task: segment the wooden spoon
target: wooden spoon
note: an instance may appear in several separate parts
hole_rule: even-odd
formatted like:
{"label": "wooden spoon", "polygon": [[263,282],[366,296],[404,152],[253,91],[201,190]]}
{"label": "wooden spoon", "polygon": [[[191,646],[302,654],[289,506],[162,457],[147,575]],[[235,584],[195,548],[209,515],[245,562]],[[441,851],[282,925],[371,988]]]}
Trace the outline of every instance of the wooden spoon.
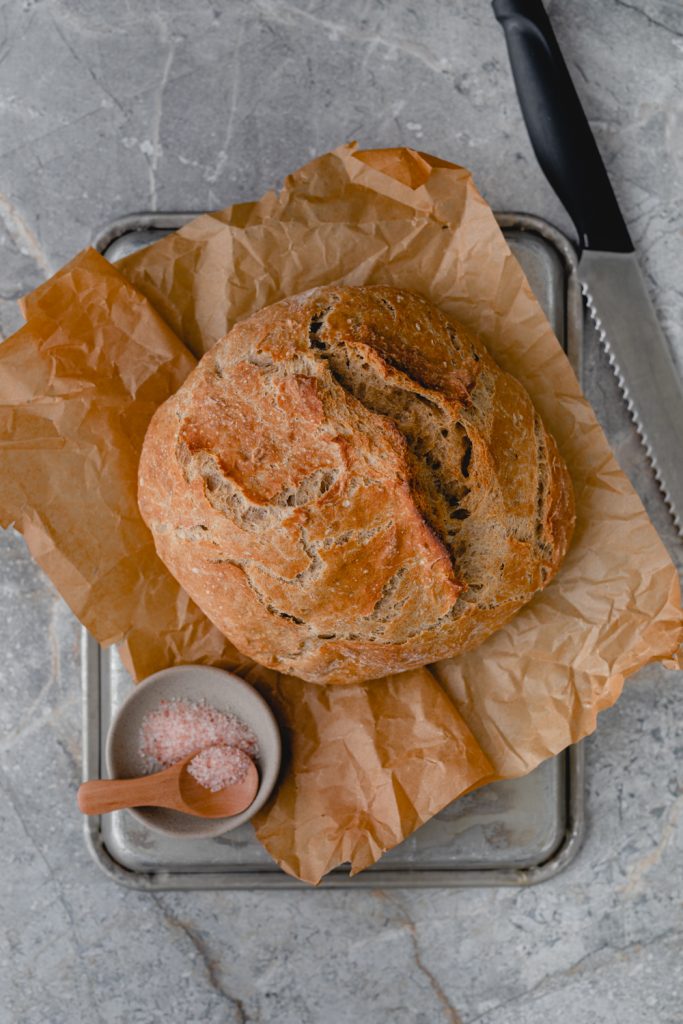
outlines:
{"label": "wooden spoon", "polygon": [[79,788],[77,796],[79,809],[85,814],[96,815],[130,807],[163,807],[200,817],[215,818],[234,816],[247,809],[255,798],[259,785],[258,770],[250,758],[246,776],[239,782],[214,792],[199,783],[187,770],[190,763],[200,751],[195,751],[182,761],[160,772],[138,778],[118,780],[94,780],[83,783]]}

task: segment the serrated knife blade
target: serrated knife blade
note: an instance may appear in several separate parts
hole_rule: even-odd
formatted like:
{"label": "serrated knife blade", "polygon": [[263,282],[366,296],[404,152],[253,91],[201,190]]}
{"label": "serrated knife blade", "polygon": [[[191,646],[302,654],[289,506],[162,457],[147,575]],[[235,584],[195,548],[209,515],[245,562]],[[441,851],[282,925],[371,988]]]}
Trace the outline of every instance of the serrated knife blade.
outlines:
{"label": "serrated knife blade", "polygon": [[607,353],[679,534],[683,535],[683,383],[657,319],[629,235],[594,138],[541,0],[493,0],[494,14],[503,27],[518,97],[530,139],[541,167],[574,222],[582,250],[578,268],[589,310]]}
{"label": "serrated knife blade", "polygon": [[579,273],[590,313],[617,377],[626,402],[673,517],[678,532],[683,537],[683,384],[659,324],[634,253],[618,253],[587,250],[581,255]]}

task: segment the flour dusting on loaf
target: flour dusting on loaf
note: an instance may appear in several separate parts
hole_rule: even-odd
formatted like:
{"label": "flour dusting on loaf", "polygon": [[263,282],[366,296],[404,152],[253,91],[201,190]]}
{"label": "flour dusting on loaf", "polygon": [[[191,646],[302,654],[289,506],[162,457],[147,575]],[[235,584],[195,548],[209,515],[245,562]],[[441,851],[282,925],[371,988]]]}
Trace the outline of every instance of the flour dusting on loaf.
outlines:
{"label": "flour dusting on loaf", "polygon": [[573,496],[567,469],[522,385],[500,369],[477,338],[416,294],[387,287],[323,287],[267,307],[236,326],[206,354],[176,394],[157,410],[147,432],[140,461],[139,504],[162,561],[204,612],[240,650],[262,664],[318,683],[351,683],[418,666],[470,649],[499,627],[554,576],[565,554],[574,524]]}

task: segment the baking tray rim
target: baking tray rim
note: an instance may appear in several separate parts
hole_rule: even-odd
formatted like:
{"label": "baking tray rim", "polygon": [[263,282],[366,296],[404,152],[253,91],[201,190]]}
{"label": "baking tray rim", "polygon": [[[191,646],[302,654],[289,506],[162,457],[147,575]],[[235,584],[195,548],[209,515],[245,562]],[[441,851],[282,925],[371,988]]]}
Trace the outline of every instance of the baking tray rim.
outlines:
{"label": "baking tray rim", "polygon": [[[552,878],[565,869],[577,855],[585,835],[585,760],[583,743],[565,749],[565,829],[556,848],[540,863],[520,868],[435,869],[411,870],[381,866],[352,877],[345,873],[331,873],[314,888],[278,870],[182,871],[139,872],[124,867],[108,851],[102,834],[100,817],[85,817],[84,825],[86,847],[98,867],[112,880],[126,887],[142,891],[291,889],[310,892],[332,889],[409,889],[531,886]],[[583,312],[576,249],[571,241],[558,229],[540,217],[522,213],[495,213],[500,227],[540,236],[553,247],[563,263],[566,287],[565,306],[565,350],[577,375],[581,380],[582,358]],[[100,776],[100,644],[83,626],[82,637],[83,781]],[[124,234],[143,230],[175,230],[199,216],[201,212],[143,212],[118,218],[96,232],[90,244],[101,253]]]}
{"label": "baking tray rim", "polygon": [[[502,230],[515,230],[540,237],[550,244],[562,262],[565,273],[565,351],[578,379],[582,381],[583,361],[583,301],[578,269],[578,254],[574,242],[558,228],[539,216],[516,211],[494,212],[497,222]],[[154,230],[175,231],[208,212],[204,211],[151,212],[147,211],[125,215],[111,221],[95,231],[90,244],[93,248],[102,253],[124,235],[137,231]]]}

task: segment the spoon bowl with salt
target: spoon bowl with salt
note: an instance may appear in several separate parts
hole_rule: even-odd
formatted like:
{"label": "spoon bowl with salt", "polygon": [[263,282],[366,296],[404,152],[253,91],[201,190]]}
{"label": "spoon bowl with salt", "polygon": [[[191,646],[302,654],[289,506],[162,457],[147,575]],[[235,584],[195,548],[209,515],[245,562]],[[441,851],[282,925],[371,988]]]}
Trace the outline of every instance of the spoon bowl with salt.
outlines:
{"label": "spoon bowl with salt", "polygon": [[240,814],[252,804],[259,787],[259,778],[256,766],[250,757],[239,748],[216,745],[197,751],[163,771],[133,779],[93,780],[83,783],[78,792],[78,807],[84,814],[100,814],[133,807],[161,807],[205,818],[223,818]]}
{"label": "spoon bowl with salt", "polygon": [[[106,774],[111,780],[127,781],[167,769],[196,752],[218,744],[243,749],[257,766],[259,783],[254,800],[242,813],[211,818],[180,811],[175,808],[144,803],[113,815],[105,827],[115,835],[125,826],[120,816],[132,817],[138,825],[163,835],[175,857],[182,859],[185,855],[176,842],[217,839],[227,833],[238,830],[256,815],[270,797],[279,777],[281,753],[281,743],[278,723],[268,703],[255,687],[235,674],[212,666],[183,665],[161,670],[128,690],[109,727],[106,743]],[[125,827],[135,827],[130,821]]]}

